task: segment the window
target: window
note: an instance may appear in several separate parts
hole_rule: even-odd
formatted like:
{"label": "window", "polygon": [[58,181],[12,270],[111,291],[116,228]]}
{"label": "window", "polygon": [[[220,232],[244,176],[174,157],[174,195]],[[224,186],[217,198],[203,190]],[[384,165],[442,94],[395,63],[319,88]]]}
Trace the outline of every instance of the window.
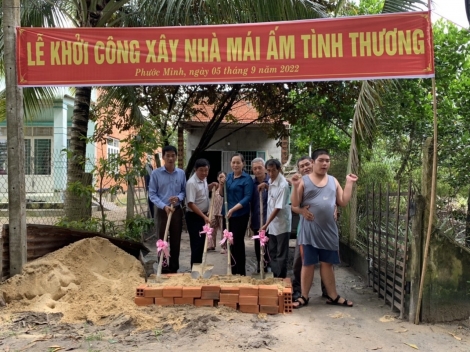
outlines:
{"label": "window", "polygon": [[251,164],[252,160],[258,157],[263,158],[266,162],[265,157],[265,152],[255,151],[239,151],[237,152],[241,154],[244,156],[246,167],[245,165],[245,170],[248,174],[253,175],[251,168]]}
{"label": "window", "polygon": [[6,140],[0,140],[0,175],[2,174],[6,174],[7,172],[7,144]]}
{"label": "window", "polygon": [[[25,146],[25,175],[51,175],[51,169],[52,165],[51,158],[51,139],[28,139],[30,138],[24,140]],[[7,144],[6,140],[0,140],[0,174],[7,174]]]}
{"label": "window", "polygon": [[34,139],[34,175],[51,175],[51,139]]}
{"label": "window", "polygon": [[120,153],[119,144],[120,143],[118,139],[113,138],[109,137],[107,140],[107,158],[110,163],[116,163],[115,168],[115,172],[119,172],[119,166],[117,162],[117,159]]}

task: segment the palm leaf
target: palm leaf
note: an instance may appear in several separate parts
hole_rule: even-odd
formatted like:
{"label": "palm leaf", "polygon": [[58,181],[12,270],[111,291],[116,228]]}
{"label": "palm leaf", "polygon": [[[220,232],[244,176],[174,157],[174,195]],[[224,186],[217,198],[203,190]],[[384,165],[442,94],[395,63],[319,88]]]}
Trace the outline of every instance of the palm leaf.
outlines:
{"label": "palm leaf", "polygon": [[385,0],[383,9],[382,13],[404,12],[415,11],[421,11],[427,7],[427,1],[419,0]]}

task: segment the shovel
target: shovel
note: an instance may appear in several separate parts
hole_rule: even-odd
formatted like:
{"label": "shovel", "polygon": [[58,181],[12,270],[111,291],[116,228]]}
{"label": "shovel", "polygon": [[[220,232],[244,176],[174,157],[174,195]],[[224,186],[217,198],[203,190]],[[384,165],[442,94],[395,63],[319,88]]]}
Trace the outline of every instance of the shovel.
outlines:
{"label": "shovel", "polygon": [[[162,277],[161,275],[162,273],[164,254],[163,249],[160,253],[159,258],[156,277],[157,275],[157,281],[161,281]],[[170,208],[171,210],[169,215],[168,216],[164,235],[163,242],[167,242],[169,230],[170,225],[173,212],[173,204],[171,204]]]}
{"label": "shovel", "polygon": [[[260,273],[258,274],[259,273],[252,274],[252,278],[259,280],[263,280],[266,278],[272,278],[274,277],[272,272],[269,272],[265,273],[264,270],[264,266],[265,262],[264,259],[265,253],[265,249],[264,245],[261,245],[261,240],[260,243]],[[262,190],[260,193],[259,191],[260,215],[260,229],[263,225],[263,198],[262,194]]]}
{"label": "shovel", "polygon": [[[227,250],[227,274],[228,276],[232,276],[231,256],[230,241],[229,243],[228,238],[226,242]],[[224,182],[224,204],[225,208],[226,224],[226,228],[229,233],[229,218],[227,218],[228,210],[228,203],[227,198],[228,198],[226,186],[226,182]]]}
{"label": "shovel", "polygon": [[[198,264],[193,264],[192,269],[191,276],[193,279],[197,279],[201,277],[205,279],[209,279],[212,275],[212,271],[215,265],[210,264],[206,264],[207,249],[208,247],[209,237],[206,233],[202,261],[202,263]],[[215,196],[215,189],[212,189],[212,197],[209,209],[209,213],[208,216],[210,220],[213,212],[213,207]]]}

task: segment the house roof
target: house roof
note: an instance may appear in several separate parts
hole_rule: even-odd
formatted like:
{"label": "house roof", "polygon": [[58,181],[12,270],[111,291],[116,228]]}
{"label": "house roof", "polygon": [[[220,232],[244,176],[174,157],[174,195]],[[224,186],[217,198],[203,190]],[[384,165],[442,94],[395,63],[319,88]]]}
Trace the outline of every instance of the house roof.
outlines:
{"label": "house roof", "polygon": [[[255,107],[249,102],[245,101],[237,102],[223,120],[222,125],[231,124],[246,124],[254,121],[259,118],[259,114]],[[213,115],[213,106],[209,105],[203,105],[199,107],[206,112],[206,114],[200,113],[192,117],[191,121],[185,121],[184,126],[199,126],[204,125],[212,119]],[[254,122],[254,124],[263,124],[260,122]]]}

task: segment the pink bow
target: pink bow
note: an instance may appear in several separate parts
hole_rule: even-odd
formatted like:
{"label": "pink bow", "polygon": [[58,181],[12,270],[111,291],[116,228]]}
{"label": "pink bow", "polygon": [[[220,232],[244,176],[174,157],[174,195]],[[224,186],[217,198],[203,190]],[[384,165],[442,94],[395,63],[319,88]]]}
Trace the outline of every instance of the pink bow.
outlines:
{"label": "pink bow", "polygon": [[223,239],[219,242],[221,246],[222,245],[226,242],[230,242],[230,244],[233,244],[233,233],[228,231],[226,228],[223,232]]}
{"label": "pink bow", "polygon": [[268,236],[266,236],[266,231],[264,230],[260,230],[257,236],[253,236],[252,239],[258,239],[260,240],[260,244],[261,246],[265,246],[265,245],[269,240]]}
{"label": "pink bow", "polygon": [[213,230],[210,226],[209,224],[205,224],[203,227],[203,231],[200,232],[200,234],[206,234],[206,236],[210,239],[212,238],[212,234]]}
{"label": "pink bow", "polygon": [[170,257],[169,252],[169,246],[168,242],[159,239],[156,244],[157,248],[157,254],[161,251],[163,252],[164,258],[168,258]]}

